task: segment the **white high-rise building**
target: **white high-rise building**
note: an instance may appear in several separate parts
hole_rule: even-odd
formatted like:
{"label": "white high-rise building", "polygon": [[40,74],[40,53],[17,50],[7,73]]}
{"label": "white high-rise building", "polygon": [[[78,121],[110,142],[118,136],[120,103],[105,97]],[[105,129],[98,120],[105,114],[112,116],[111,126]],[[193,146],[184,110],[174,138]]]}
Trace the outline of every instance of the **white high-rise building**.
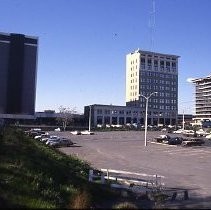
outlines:
{"label": "white high-rise building", "polygon": [[157,123],[166,124],[175,124],[177,119],[178,109],[178,60],[179,56],[175,55],[165,54],[147,51],[139,50],[140,49],[128,54],[126,57],[126,106],[137,106],[141,108],[144,113],[145,107],[145,98],[140,95],[148,96],[154,92],[158,93],[149,98],[148,108],[149,124],[159,124]]}
{"label": "white high-rise building", "polygon": [[203,78],[201,78],[193,79],[192,81],[195,85],[195,116],[194,120],[197,122],[199,122],[205,120],[211,120],[211,75],[208,76]]}

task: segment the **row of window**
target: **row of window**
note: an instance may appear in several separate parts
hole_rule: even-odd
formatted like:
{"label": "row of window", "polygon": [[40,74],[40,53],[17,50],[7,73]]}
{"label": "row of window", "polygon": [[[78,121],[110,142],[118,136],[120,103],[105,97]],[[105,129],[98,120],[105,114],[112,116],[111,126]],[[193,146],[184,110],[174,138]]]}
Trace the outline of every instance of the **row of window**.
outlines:
{"label": "row of window", "polygon": [[139,94],[136,92],[130,92],[130,96],[132,97],[133,96],[137,96]]}
{"label": "row of window", "polygon": [[[177,90],[178,89],[174,86],[159,86],[153,85],[155,86],[151,85],[147,85],[143,86],[142,84],[143,88],[142,86],[141,90],[143,93],[143,95],[145,95],[150,91],[148,90],[163,91],[171,91],[176,92]],[[145,90],[147,91],[144,91]]]}
{"label": "row of window", "polygon": [[[175,73],[177,69],[176,68],[176,67],[171,66],[173,67],[168,66],[164,67],[164,66],[157,67],[159,66],[146,65],[148,66],[141,64],[141,70],[150,70],[159,71],[157,70],[161,71],[165,71],[169,72],[171,71]],[[138,70],[137,64],[134,69],[134,65],[132,68],[131,66],[131,72],[134,70]]]}
{"label": "row of window", "polygon": [[[176,104],[177,102],[177,100],[175,99],[166,99],[160,98],[162,99],[153,98],[149,98],[149,103],[152,103],[150,102],[155,103],[161,103],[172,104]],[[146,99],[142,97],[140,98],[140,102],[145,102]]]}
{"label": "row of window", "polygon": [[[176,58],[164,57],[162,57],[154,56],[155,59],[152,58],[152,55],[147,55],[148,58],[147,59],[143,53],[141,56],[141,63],[152,63],[153,60],[154,62],[154,64],[158,65],[159,62],[161,64],[159,65],[164,65],[165,62],[167,64],[165,65],[170,65],[170,63],[173,63],[171,64],[176,66]],[[134,59],[136,60],[131,60],[131,66],[132,64],[136,64],[138,63],[138,59]],[[166,61],[168,60],[173,60],[171,61]],[[167,60],[164,60],[165,59]]]}
{"label": "row of window", "polygon": [[141,77],[147,77],[145,76],[151,77],[155,77],[159,79],[160,78],[167,79],[171,79],[175,80],[177,79],[177,75],[168,74],[164,73],[154,72],[145,71],[141,71],[140,74]]}
{"label": "row of window", "polygon": [[[99,115],[106,114],[104,115],[113,114],[118,115],[116,114],[125,115],[123,114],[129,115],[133,114],[134,115],[141,115],[145,114],[145,111],[139,111],[133,110],[135,111],[127,110],[128,111],[124,110],[107,110],[97,109],[97,114]],[[162,105],[158,106],[159,105],[153,105],[149,104],[149,109],[151,105],[151,108],[158,109],[159,106],[160,110],[176,110],[176,106],[168,106],[170,105],[166,106]],[[150,111],[149,110],[148,115],[153,115],[151,114],[156,115],[160,114],[163,112],[152,111],[154,112]],[[143,108],[145,106],[144,104]],[[141,105],[143,105],[142,103]]]}
{"label": "row of window", "polygon": [[[177,82],[176,81],[168,80],[161,80],[157,79],[145,78],[141,78],[140,82],[141,81],[143,84],[145,82],[150,84],[151,83],[156,84],[171,85],[175,85],[173,86],[177,85]],[[136,79],[135,81],[137,81]]]}
{"label": "row of window", "polygon": [[132,72],[131,77],[137,76],[137,72],[133,73]]}
{"label": "row of window", "polygon": [[[148,104],[148,108],[152,109],[167,110],[176,110],[177,108],[177,106],[163,105],[152,104]],[[140,104],[140,107],[143,108],[145,107],[145,104]]]}
{"label": "row of window", "polygon": [[[165,91],[164,90],[175,92],[173,93],[165,92],[158,92],[158,96],[163,97],[171,97],[176,98],[177,96],[176,92],[175,94],[176,90],[176,88],[168,88],[170,87],[165,88],[161,87],[163,88],[160,88],[161,91]],[[135,90],[134,92],[130,92],[130,96],[132,97],[133,96],[138,96],[137,90],[137,86],[131,86],[132,90]],[[146,90],[154,90],[152,91],[160,90],[157,88],[153,88],[156,86],[148,86],[148,87],[144,89]],[[143,95],[147,96],[148,94],[148,92],[143,90],[142,88],[141,95]],[[150,98],[149,100],[151,100]]]}
{"label": "row of window", "polygon": [[133,86],[131,86],[130,89],[133,90],[137,90],[137,85]]}
{"label": "row of window", "polygon": [[137,78],[135,79],[131,79],[131,83],[137,83]]}
{"label": "row of window", "polygon": [[161,71],[176,73],[176,68],[172,67],[173,68],[167,67],[160,66],[160,67],[159,69],[156,65],[153,69],[153,67],[148,65],[149,66],[141,65],[141,69],[144,70],[148,70]]}
{"label": "row of window", "polygon": [[173,61],[173,62],[162,60],[156,60],[141,58],[141,65],[153,65],[154,63],[154,66],[158,66],[159,65],[164,67],[165,65],[166,67],[169,66],[167,67],[173,66],[171,67],[176,67],[176,62]]}

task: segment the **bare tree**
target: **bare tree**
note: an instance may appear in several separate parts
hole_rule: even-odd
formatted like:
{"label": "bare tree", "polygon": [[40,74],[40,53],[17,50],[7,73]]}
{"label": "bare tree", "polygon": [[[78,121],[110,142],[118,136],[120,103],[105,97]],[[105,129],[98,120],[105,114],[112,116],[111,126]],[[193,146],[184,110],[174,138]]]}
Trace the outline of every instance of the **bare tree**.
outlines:
{"label": "bare tree", "polygon": [[77,113],[76,108],[76,107],[71,108],[69,107],[60,106],[59,109],[59,114],[58,121],[62,123],[63,129],[65,131],[68,124],[70,124],[73,120],[74,114],[76,114]]}

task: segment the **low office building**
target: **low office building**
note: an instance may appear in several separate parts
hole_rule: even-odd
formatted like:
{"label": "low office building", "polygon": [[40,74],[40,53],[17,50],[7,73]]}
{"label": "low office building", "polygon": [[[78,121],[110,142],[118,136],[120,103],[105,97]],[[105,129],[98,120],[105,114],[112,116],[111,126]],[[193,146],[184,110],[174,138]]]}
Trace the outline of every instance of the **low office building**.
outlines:
{"label": "low office building", "polygon": [[[140,107],[121,106],[111,105],[106,105],[94,104],[89,106],[85,106],[84,111],[84,115],[87,122],[88,122],[89,118],[91,118],[91,126],[95,128],[98,124],[103,125],[125,125],[129,123],[132,124],[134,123],[144,125],[145,113]],[[157,115],[153,115],[153,114],[149,112],[148,115],[148,125],[161,125],[166,120],[161,116]]]}

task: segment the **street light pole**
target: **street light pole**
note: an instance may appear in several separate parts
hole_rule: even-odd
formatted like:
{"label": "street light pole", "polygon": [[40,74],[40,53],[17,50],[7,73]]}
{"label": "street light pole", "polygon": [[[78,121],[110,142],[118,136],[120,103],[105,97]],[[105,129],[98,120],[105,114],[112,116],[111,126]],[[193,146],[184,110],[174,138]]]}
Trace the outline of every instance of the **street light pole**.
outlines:
{"label": "street light pole", "polygon": [[146,104],[145,117],[145,146],[147,146],[147,125],[148,123],[147,124],[148,119],[148,115],[147,117],[148,113],[148,99],[150,98],[146,97]]}
{"label": "street light pole", "polygon": [[139,95],[145,98],[146,100],[145,116],[145,148],[147,145],[147,122],[148,118],[147,120],[148,110],[148,103],[149,99],[153,94],[157,94],[157,92],[152,92],[154,93],[151,93],[148,97],[143,95]]}
{"label": "street light pole", "polygon": [[91,130],[91,104],[89,107],[89,133]]}
{"label": "street light pole", "polygon": [[183,110],[183,132],[184,130],[185,121],[184,118],[184,108]]}

